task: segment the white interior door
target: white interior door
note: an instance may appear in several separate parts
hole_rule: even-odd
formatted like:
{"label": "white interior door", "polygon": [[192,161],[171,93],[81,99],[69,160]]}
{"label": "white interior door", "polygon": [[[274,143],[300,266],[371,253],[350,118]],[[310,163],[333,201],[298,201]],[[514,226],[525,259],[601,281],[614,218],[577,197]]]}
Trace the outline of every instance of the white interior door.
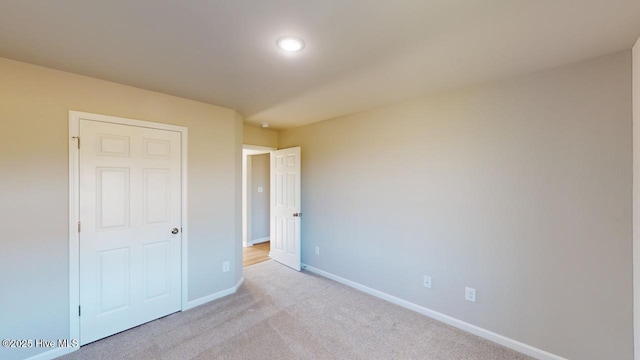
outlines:
{"label": "white interior door", "polygon": [[288,148],[271,152],[271,200],[270,225],[271,243],[270,258],[299,271],[301,267],[301,203],[301,151],[300,147]]}
{"label": "white interior door", "polygon": [[180,310],[181,306],[181,141],[179,132],[108,123],[82,119],[79,125],[80,144],[79,157],[80,197],[80,328],[80,343],[85,344]]}

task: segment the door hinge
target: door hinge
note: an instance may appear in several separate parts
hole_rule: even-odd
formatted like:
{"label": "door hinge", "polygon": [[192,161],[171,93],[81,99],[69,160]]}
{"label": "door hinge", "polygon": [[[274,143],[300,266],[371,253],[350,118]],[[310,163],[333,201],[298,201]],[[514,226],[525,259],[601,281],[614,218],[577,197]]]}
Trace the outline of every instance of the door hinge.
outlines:
{"label": "door hinge", "polygon": [[78,225],[78,233],[82,232],[81,231],[81,223],[79,220]]}
{"label": "door hinge", "polygon": [[80,137],[76,136],[75,136],[71,138],[76,139],[77,139],[77,148],[80,149]]}
{"label": "door hinge", "polygon": [[78,316],[81,316],[81,306],[78,306]]}

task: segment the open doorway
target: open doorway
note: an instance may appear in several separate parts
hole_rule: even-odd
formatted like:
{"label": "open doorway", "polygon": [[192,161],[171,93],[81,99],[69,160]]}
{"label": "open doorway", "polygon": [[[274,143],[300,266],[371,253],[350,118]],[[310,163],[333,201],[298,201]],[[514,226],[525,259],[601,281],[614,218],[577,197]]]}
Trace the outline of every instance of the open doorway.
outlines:
{"label": "open doorway", "polygon": [[243,203],[242,211],[243,217],[242,239],[243,253],[243,268],[269,259],[270,243],[270,152],[277,149],[266,147],[243,145],[243,189],[242,193]]}

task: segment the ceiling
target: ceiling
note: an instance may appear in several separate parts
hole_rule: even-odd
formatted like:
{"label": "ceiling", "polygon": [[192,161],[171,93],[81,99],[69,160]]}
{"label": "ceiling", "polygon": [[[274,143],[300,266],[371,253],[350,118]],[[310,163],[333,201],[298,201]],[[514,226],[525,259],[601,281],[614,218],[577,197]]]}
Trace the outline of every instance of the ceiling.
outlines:
{"label": "ceiling", "polygon": [[[503,0],[272,0],[119,0],[83,1],[1,0],[0,5],[0,56],[236,109],[252,124],[268,122],[272,128],[283,129],[416,98],[429,94],[556,66],[631,48],[640,34],[640,0],[545,0],[525,1]],[[301,53],[285,54],[274,45],[281,35],[294,35],[304,39],[306,46]]]}

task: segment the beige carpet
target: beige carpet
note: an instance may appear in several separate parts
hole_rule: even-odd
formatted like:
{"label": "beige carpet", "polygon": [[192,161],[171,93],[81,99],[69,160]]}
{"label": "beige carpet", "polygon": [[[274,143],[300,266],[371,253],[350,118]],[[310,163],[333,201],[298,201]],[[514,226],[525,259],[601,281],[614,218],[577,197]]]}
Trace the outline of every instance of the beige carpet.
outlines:
{"label": "beige carpet", "polygon": [[271,260],[245,268],[245,283],[237,293],[188,311],[171,315],[85,346],[61,359],[311,359],[531,359],[510,350],[426,317],[318,276],[304,272],[295,272]]}

